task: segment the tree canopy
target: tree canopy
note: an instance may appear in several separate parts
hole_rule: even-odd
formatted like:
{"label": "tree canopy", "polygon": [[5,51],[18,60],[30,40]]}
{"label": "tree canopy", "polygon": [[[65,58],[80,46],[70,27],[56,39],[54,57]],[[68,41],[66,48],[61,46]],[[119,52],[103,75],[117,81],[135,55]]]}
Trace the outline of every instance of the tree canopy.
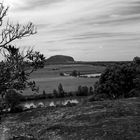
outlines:
{"label": "tree canopy", "polygon": [[18,23],[14,25],[12,24],[8,21],[5,27],[3,23],[4,18],[7,14],[8,10],[8,7],[6,7],[2,4],[4,3],[0,3],[0,24],[1,28],[0,41],[0,52],[2,56],[3,54],[4,59],[1,63],[0,61],[0,94],[3,98],[3,95],[10,89],[23,90],[28,87],[31,87],[33,91],[34,90],[36,89],[35,87],[35,83],[34,81],[30,81],[29,83],[29,77],[31,73],[39,68],[41,68],[43,67],[45,62],[45,58],[44,55],[39,52],[33,51],[33,49],[29,49],[23,52],[24,51],[20,51],[19,47],[16,47],[12,45],[12,42],[16,40],[21,39],[28,36],[36,34],[37,32],[36,28],[32,22],[27,23],[29,24],[23,25],[22,25]]}
{"label": "tree canopy", "polygon": [[96,100],[112,99],[125,98],[129,97],[140,96],[140,66],[138,62],[137,63],[138,58],[134,58],[134,61],[127,64],[117,65],[118,64],[114,65],[108,66],[102,74],[99,80],[94,86],[94,92],[93,99]]}

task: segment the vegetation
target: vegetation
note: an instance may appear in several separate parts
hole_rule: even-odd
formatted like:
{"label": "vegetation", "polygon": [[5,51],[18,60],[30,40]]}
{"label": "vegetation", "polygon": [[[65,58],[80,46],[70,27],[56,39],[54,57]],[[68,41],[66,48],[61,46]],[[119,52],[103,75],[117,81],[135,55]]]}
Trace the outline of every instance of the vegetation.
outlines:
{"label": "vegetation", "polygon": [[54,89],[53,92],[53,97],[56,98],[70,97],[73,96],[88,96],[93,94],[93,88],[91,87],[88,88],[87,86],[78,86],[78,89],[77,90],[72,92],[73,91],[69,92],[65,92],[63,89],[63,88],[62,84],[59,84],[58,89],[58,91]]}
{"label": "vegetation", "polygon": [[94,88],[95,88],[93,97],[92,98],[93,100],[97,100],[112,99],[125,98],[137,96],[140,96],[140,69],[139,60],[140,58],[136,57],[133,62],[126,64],[118,65],[114,65],[107,67],[105,71],[102,74],[98,82],[95,84]]}
{"label": "vegetation", "polygon": [[57,139],[72,140],[128,140],[140,140],[140,98],[130,98],[128,99],[123,99],[112,101],[110,100],[106,101],[90,102],[71,107],[44,108],[40,108],[17,114],[10,114],[4,118],[2,122],[8,129],[5,134],[9,134],[9,138],[12,140],[18,140],[24,138],[24,139],[49,140]]}
{"label": "vegetation", "polygon": [[56,98],[61,98],[65,97],[65,93],[62,85],[61,82],[58,86],[58,90],[54,89],[53,92],[53,97]]}
{"label": "vegetation", "polygon": [[73,70],[70,75],[70,76],[74,76],[75,77],[80,76],[80,72],[76,70]]}
{"label": "vegetation", "polygon": [[6,94],[5,95],[5,102],[7,106],[8,107],[9,107],[11,112],[14,112],[15,111],[17,106],[21,103],[21,101],[23,98],[24,97],[15,90],[8,90]]}
{"label": "vegetation", "polygon": [[78,90],[76,94],[78,96],[87,96],[89,94],[89,90],[87,86],[82,86],[84,87],[80,86],[79,85]]}
{"label": "vegetation", "polygon": [[18,91],[24,90],[24,89],[29,87],[33,90],[37,90],[36,86],[34,81],[29,81],[29,77],[31,73],[35,71],[39,68],[43,68],[44,67],[45,57],[39,52],[34,52],[33,49],[29,49],[25,51],[20,51],[20,49],[12,45],[12,42],[18,39],[21,39],[28,36],[32,35],[36,33],[36,29],[34,25],[31,22],[26,25],[21,26],[23,25],[18,24],[14,25],[9,22],[7,22],[6,27],[4,27],[3,22],[3,20],[7,13],[8,9],[9,8],[5,7],[1,2],[0,5],[0,20],[1,32],[0,51],[3,56],[4,60],[0,63],[0,94],[1,98],[6,100],[6,104],[7,102],[9,106],[10,104],[11,110],[17,103],[18,105],[18,98],[16,103],[15,97],[18,97],[18,94],[14,92],[16,91],[10,89],[15,89]]}
{"label": "vegetation", "polygon": [[64,73],[62,72],[60,72],[60,76],[64,76]]}
{"label": "vegetation", "polygon": [[[63,64],[59,65],[49,65],[42,69],[40,69],[31,74],[31,78],[36,79],[36,83],[39,87],[39,92],[42,93],[44,89],[46,92],[47,93],[52,93],[53,89],[56,89],[54,88],[58,87],[58,83],[61,83],[63,86],[66,92],[72,91],[72,92],[77,90],[77,87],[80,85],[85,85],[89,87],[94,85],[94,83],[99,79],[97,78],[74,78],[67,76],[68,73],[68,75],[74,70],[80,71],[80,73],[85,74],[93,74],[100,73],[104,71],[105,67],[99,66],[84,65],[72,64],[66,65]],[[35,93],[30,90],[25,90],[23,95],[32,94]],[[64,76],[66,77],[60,76],[61,71],[63,74],[67,74]],[[54,71],[53,69],[59,69]]]}
{"label": "vegetation", "polygon": [[63,94],[65,94],[62,84],[60,83],[58,87],[58,93],[60,97],[64,97],[65,95]]}

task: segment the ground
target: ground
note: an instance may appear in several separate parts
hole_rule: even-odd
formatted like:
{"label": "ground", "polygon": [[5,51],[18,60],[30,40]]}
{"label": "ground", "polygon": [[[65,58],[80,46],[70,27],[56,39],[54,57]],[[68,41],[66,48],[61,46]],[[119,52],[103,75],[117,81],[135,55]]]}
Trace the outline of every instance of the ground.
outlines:
{"label": "ground", "polygon": [[132,98],[128,99],[124,99],[112,101],[90,102],[83,102],[76,106],[70,107],[46,108],[35,109],[30,111],[16,114],[10,114],[6,117],[4,117],[2,123],[3,127],[7,128],[5,134],[9,131],[9,136],[20,136],[24,135],[36,138],[38,140],[140,140],[140,98]]}

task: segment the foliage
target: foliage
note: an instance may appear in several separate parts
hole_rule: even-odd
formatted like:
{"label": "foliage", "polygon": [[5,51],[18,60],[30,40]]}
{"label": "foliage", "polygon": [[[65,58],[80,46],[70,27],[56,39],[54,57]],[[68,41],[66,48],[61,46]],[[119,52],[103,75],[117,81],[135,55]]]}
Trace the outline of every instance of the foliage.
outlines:
{"label": "foliage", "polygon": [[56,89],[54,89],[53,91],[53,95],[56,99],[58,97],[58,93]]}
{"label": "foliage", "polygon": [[64,73],[62,72],[60,72],[60,76],[64,76]]}
{"label": "foliage", "polygon": [[134,57],[133,62],[136,64],[140,64],[140,57]]}
{"label": "foliage", "polygon": [[58,87],[58,93],[60,97],[64,97],[65,95],[63,94],[65,94],[62,84],[60,83]]}
{"label": "foliage", "polygon": [[34,81],[29,81],[30,74],[36,70],[44,67],[45,59],[45,57],[39,52],[33,51],[33,49],[28,49],[22,52],[19,48],[12,45],[12,42],[18,39],[21,39],[28,36],[36,34],[36,29],[33,23],[29,22],[29,23],[25,25],[21,25],[18,23],[14,25],[12,24],[8,21],[5,27],[4,23],[3,25],[3,20],[6,15],[7,15],[8,7],[5,7],[2,2],[1,4],[0,2],[0,25],[1,27],[0,52],[3,56],[4,60],[0,63],[0,93],[2,100],[5,96],[5,99],[4,99],[7,104],[12,109],[19,104],[20,98],[21,97],[15,90],[19,91],[24,90],[24,89],[29,87],[33,90],[39,91],[38,90],[40,89],[36,87],[36,85]]}
{"label": "foliage", "polygon": [[120,65],[114,65],[107,67],[105,71],[102,74],[99,80],[94,86],[95,90],[94,91],[93,100],[98,100],[111,99],[115,99],[125,97],[123,98],[131,97],[135,96],[131,91],[136,88],[138,88],[140,84],[140,80],[139,73],[140,72],[139,65],[138,65],[133,62],[132,63]]}
{"label": "foliage", "polygon": [[15,109],[20,103],[20,102],[23,98],[24,97],[15,90],[8,90],[6,94],[5,95],[5,102],[7,106],[11,109],[11,111],[15,110]]}
{"label": "foliage", "polygon": [[78,70],[73,70],[70,75],[75,77],[80,76],[80,72],[76,71]]}
{"label": "foliage", "polygon": [[79,86],[78,89],[77,94],[75,95],[80,96],[88,96],[89,92],[89,90],[87,86]]}
{"label": "foliage", "polygon": [[44,89],[42,95],[46,96],[44,95],[46,95],[46,91]]}
{"label": "foliage", "polygon": [[[36,29],[34,25],[31,22],[26,25],[23,25],[23,26],[19,24],[14,25],[7,22],[6,27],[1,30],[1,36],[0,47],[0,51],[4,58],[4,62],[3,60],[0,64],[0,94],[3,98],[7,90],[10,89],[23,90],[28,87],[31,87],[33,91],[34,90],[37,90],[35,83],[36,82],[29,81],[29,77],[31,73],[39,68],[41,68],[44,66],[45,58],[43,55],[38,52],[34,52],[33,49],[29,49],[21,52],[20,49],[10,44],[14,41],[18,39],[23,39],[21,38],[26,37],[32,35],[36,33]],[[0,26],[4,25],[2,23],[4,17],[6,16],[8,10],[7,6],[6,9],[1,2],[0,7]]]}
{"label": "foliage", "polygon": [[[26,56],[22,56],[22,55],[19,51],[19,49],[14,47],[10,45],[6,47],[10,50],[5,55],[5,61],[3,61],[0,65],[0,84],[1,94],[2,92],[4,93],[8,89],[24,90],[27,87],[31,87],[33,91],[34,90],[38,90],[38,88],[36,88],[36,85],[34,81],[30,82],[32,81],[29,82],[29,78],[30,74],[38,68],[42,68],[44,59],[43,55],[37,52],[34,53],[31,49],[30,53],[28,50]],[[27,64],[26,66],[25,62],[29,62],[30,60],[30,67],[27,67]],[[15,49],[16,51],[16,52],[14,51]]]}
{"label": "foliage", "polygon": [[65,94],[66,94],[64,91],[62,84],[60,83],[58,86],[58,90],[54,89],[53,92],[53,97],[56,98],[62,98],[66,96]]}
{"label": "foliage", "polygon": [[89,89],[89,93],[92,94],[93,94],[93,87],[90,87]]}

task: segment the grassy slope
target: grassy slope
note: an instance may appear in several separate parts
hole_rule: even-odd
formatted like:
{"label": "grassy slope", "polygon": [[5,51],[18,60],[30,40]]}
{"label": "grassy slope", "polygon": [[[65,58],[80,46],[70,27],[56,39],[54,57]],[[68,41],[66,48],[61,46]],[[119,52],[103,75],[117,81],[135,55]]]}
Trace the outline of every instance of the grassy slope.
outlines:
{"label": "grassy slope", "polygon": [[85,103],[74,107],[56,108],[50,109],[46,108],[33,110],[28,112],[14,115],[7,118],[3,123],[4,124],[11,128],[12,134],[20,135],[25,133],[28,134],[32,134],[39,140],[96,140],[140,140],[140,98],[132,98],[130,99],[126,99],[114,101],[107,101],[99,102]]}

